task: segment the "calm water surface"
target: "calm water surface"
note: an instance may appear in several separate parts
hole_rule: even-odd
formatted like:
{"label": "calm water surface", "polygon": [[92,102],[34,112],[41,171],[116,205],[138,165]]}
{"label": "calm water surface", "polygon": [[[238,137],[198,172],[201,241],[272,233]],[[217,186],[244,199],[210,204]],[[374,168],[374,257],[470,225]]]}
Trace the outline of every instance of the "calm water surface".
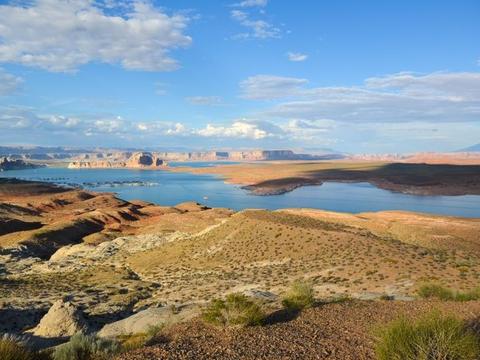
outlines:
{"label": "calm water surface", "polygon": [[[61,184],[80,185],[87,189],[117,193],[119,197],[128,200],[139,199],[163,205],[173,205],[186,201],[197,201],[212,207],[226,207],[238,210],[249,208],[259,208],[274,209],[294,207],[314,208],[351,213],[386,210],[404,210],[469,217],[480,217],[480,196],[418,196],[395,193],[377,188],[367,183],[326,183],[320,186],[307,186],[282,195],[268,196],[253,196],[238,186],[225,184],[219,177],[207,175],[197,175],[156,170],[40,168],[34,169],[2,172],[0,177],[15,177],[28,180],[50,181]],[[210,166],[214,163],[180,163],[186,166]]]}

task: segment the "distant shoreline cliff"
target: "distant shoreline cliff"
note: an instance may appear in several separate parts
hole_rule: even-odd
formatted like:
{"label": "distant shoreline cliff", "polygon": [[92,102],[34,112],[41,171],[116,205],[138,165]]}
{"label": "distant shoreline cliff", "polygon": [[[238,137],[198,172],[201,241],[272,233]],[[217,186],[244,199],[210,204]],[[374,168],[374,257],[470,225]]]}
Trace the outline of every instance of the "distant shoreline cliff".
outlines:
{"label": "distant shoreline cliff", "polygon": [[68,168],[76,169],[83,168],[122,168],[153,169],[164,168],[168,166],[168,164],[165,160],[160,158],[157,154],[148,152],[139,152],[119,157],[106,158],[105,160],[75,161],[69,163]]}
{"label": "distant shoreline cliff", "polygon": [[320,156],[321,155],[297,154],[289,150],[254,150],[252,151],[218,151],[196,152],[123,152],[101,153],[85,154],[77,156],[75,160],[69,163],[68,168],[129,168],[158,169],[168,167],[167,161],[256,161],[279,160],[328,160],[342,158],[332,154]]}

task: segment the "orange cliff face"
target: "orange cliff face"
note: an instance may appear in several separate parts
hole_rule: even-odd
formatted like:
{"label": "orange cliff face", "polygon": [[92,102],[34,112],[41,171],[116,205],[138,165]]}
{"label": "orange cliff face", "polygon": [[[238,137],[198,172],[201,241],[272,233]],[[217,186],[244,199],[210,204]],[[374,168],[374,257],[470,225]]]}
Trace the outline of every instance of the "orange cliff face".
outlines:
{"label": "orange cliff face", "polygon": [[126,153],[121,156],[111,158],[103,160],[83,161],[75,161],[69,163],[68,168],[126,168],[151,169],[167,167],[168,163],[164,160],[158,157],[158,155],[147,152],[139,152],[131,154]]}

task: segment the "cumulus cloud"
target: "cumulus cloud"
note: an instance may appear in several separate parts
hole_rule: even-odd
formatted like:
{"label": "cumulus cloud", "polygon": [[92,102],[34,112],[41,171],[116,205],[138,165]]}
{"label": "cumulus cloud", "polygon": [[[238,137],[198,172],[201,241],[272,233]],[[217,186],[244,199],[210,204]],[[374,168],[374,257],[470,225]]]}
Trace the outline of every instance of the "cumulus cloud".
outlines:
{"label": "cumulus cloud", "polygon": [[211,106],[218,105],[222,104],[222,98],[218,96],[194,96],[192,97],[187,97],[186,100],[189,103],[193,105],[202,105]]}
{"label": "cumulus cloud", "polygon": [[166,71],[173,70],[178,67],[177,61],[169,56],[169,50],[188,46],[191,42],[191,38],[183,33],[189,19],[182,15],[167,15],[146,2],[135,1],[130,4],[131,9],[120,15],[112,15],[92,0],[35,0],[29,6],[11,5],[0,5],[0,62],[17,63],[27,66],[38,67],[49,71],[60,72],[74,71],[81,65],[94,61],[112,64],[120,64],[123,68],[131,70]]}
{"label": "cumulus cloud", "polygon": [[49,137],[61,134],[71,134],[77,136],[81,134],[88,136],[104,136],[121,138],[128,137],[140,137],[144,135],[154,136],[167,135],[180,135],[189,134],[184,124],[165,121],[152,121],[148,122],[134,121],[129,121],[119,116],[94,115],[84,116],[69,116],[54,114],[40,114],[29,108],[10,106],[5,107],[0,107],[0,128],[5,132],[10,129],[18,131],[23,130],[26,132]]}
{"label": "cumulus cloud", "polygon": [[267,75],[257,75],[249,77],[240,83],[241,95],[242,98],[258,100],[267,100],[280,98],[290,96],[298,95],[303,91],[301,87],[308,83],[308,80],[296,78]]}
{"label": "cumulus cloud", "polygon": [[10,95],[11,94],[15,92],[23,82],[23,79],[19,77],[13,75],[6,72],[2,69],[0,67],[0,96]]}
{"label": "cumulus cloud", "polygon": [[265,130],[261,128],[258,124],[244,120],[238,120],[227,126],[219,126],[211,124],[207,124],[205,128],[201,129],[196,132],[198,135],[206,137],[239,138],[247,138],[256,140],[263,139],[271,135]]}
{"label": "cumulus cloud", "polygon": [[189,132],[184,125],[180,123],[176,123],[160,121],[153,121],[149,122],[141,122],[134,124],[134,127],[142,133],[155,135],[185,135]]}
{"label": "cumulus cloud", "polygon": [[249,99],[277,99],[283,97],[292,97],[293,100],[280,103],[263,113],[269,116],[284,119],[318,120],[328,118],[336,121],[355,122],[398,122],[421,121],[433,122],[446,121],[478,121],[480,117],[480,73],[450,73],[443,72],[424,75],[409,73],[401,73],[379,77],[367,78],[363,86],[307,88],[305,79],[276,77],[263,75],[251,77],[240,83],[242,97]]}
{"label": "cumulus cloud", "polygon": [[296,62],[301,62],[305,61],[308,57],[308,55],[300,53],[288,52],[287,55],[289,61]]}
{"label": "cumulus cloud", "polygon": [[238,3],[234,4],[234,6],[241,7],[263,7],[267,6],[268,2],[268,0],[245,0]]}
{"label": "cumulus cloud", "polygon": [[264,20],[259,19],[255,20],[251,19],[250,15],[244,11],[235,9],[231,11],[231,17],[241,25],[249,31],[242,33],[238,34],[233,38],[257,38],[261,39],[274,38],[280,38],[280,29],[276,27],[272,24]]}
{"label": "cumulus cloud", "polygon": [[320,136],[330,131],[334,126],[334,122],[330,120],[326,119],[318,120],[314,121],[294,119],[287,122],[287,124],[280,126],[285,134],[285,137],[291,138],[304,141],[305,140],[312,140],[316,139]]}

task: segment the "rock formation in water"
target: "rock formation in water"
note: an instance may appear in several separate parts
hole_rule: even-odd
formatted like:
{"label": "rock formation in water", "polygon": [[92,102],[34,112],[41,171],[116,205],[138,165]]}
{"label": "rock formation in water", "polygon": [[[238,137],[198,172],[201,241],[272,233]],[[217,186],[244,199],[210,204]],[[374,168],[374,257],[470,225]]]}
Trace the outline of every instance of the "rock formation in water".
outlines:
{"label": "rock formation in water", "polygon": [[11,159],[7,157],[2,158],[4,159],[0,159],[0,171],[15,170],[29,169],[32,168],[40,167],[42,165],[37,165],[25,162],[25,161],[18,159]]}

